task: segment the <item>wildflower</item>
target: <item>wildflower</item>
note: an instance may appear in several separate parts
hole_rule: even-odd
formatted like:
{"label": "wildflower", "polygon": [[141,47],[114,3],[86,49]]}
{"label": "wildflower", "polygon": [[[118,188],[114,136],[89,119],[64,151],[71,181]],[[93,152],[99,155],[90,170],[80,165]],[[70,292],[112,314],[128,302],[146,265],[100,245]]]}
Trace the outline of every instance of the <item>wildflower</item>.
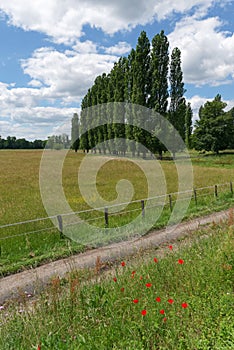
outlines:
{"label": "wildflower", "polygon": [[117,282],[117,278],[115,276],[113,279],[114,282]]}
{"label": "wildflower", "polygon": [[160,297],[156,297],[155,301],[156,300],[158,302],[162,301],[161,300],[161,298]]}
{"label": "wildflower", "polygon": [[136,304],[140,301],[138,299],[134,299],[133,302],[134,303]]}
{"label": "wildflower", "polygon": [[163,319],[163,322],[166,322],[167,320],[167,318],[165,316]]}
{"label": "wildflower", "polygon": [[168,303],[173,304],[174,302],[174,300],[172,299],[168,299]]}
{"label": "wildflower", "polygon": [[152,283],[146,283],[146,287],[148,288],[152,286]]}
{"label": "wildflower", "polygon": [[173,246],[171,245],[169,245],[169,249],[172,250],[173,250]]}
{"label": "wildflower", "polygon": [[147,313],[147,309],[146,311],[145,309],[141,311],[142,316],[145,316]]}
{"label": "wildflower", "polygon": [[4,310],[4,306],[2,304],[0,307],[0,310]]}
{"label": "wildflower", "polygon": [[38,344],[37,350],[41,350],[41,346],[39,345]]}
{"label": "wildflower", "polygon": [[164,315],[165,314],[165,310],[163,309],[159,311],[160,313],[160,314]]}
{"label": "wildflower", "polygon": [[124,261],[122,261],[121,264],[123,267],[126,265]]}
{"label": "wildflower", "polygon": [[182,308],[187,308],[188,306],[189,305],[185,302],[181,304]]}
{"label": "wildflower", "polygon": [[132,279],[135,275],[136,271],[132,271],[131,275]]}
{"label": "wildflower", "polygon": [[155,256],[154,261],[156,264],[158,261],[158,260]]}
{"label": "wildflower", "polygon": [[184,264],[184,260],[183,259],[179,259],[178,262],[180,264]]}
{"label": "wildflower", "polygon": [[120,289],[122,291],[120,292],[124,292],[124,287],[123,287]]}
{"label": "wildflower", "polygon": [[140,276],[140,280],[144,279],[142,278],[144,277]]}

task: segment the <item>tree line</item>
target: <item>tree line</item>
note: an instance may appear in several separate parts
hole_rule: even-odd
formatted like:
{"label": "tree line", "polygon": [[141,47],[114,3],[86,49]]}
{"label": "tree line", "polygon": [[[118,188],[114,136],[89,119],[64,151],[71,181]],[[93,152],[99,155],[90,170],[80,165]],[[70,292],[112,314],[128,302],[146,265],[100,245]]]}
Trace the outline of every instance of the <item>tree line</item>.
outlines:
{"label": "tree line", "polygon": [[[162,142],[158,141],[157,137],[157,130],[152,129],[150,133],[156,136],[151,138],[145,130],[146,121],[144,115],[133,113],[123,116],[121,121],[114,111],[109,111],[107,121],[98,127],[94,127],[102,114],[101,110],[94,115],[91,111],[87,114],[87,108],[109,103],[110,102],[125,102],[146,107],[168,119],[179,133],[181,137],[189,147],[191,141],[192,121],[192,110],[190,104],[186,102],[184,95],[185,91],[181,66],[181,51],[177,48],[172,49],[171,57],[169,57],[169,43],[167,38],[163,31],[155,35],[150,43],[145,31],[142,31],[137,42],[136,48],[132,49],[128,57],[121,57],[114,65],[109,74],[104,73],[96,78],[93,85],[84,97],[81,104],[81,112],[79,122],[77,114],[74,115],[72,121],[72,145],[75,150],[80,149],[87,151],[92,150],[96,151],[96,145],[108,140],[104,149],[99,149],[99,153],[108,151],[113,154],[124,153],[128,150],[132,152],[133,155],[141,153],[140,147],[136,143],[145,145],[153,154],[157,152],[161,155],[165,148]],[[129,142],[118,144],[118,138],[129,140]],[[135,120],[140,127],[135,127]],[[78,141],[77,135],[81,135]],[[175,148],[173,152],[178,151]],[[170,101],[168,106],[169,97]]]}
{"label": "tree line", "polygon": [[[234,108],[227,112],[224,111],[226,105],[219,94],[212,101],[208,101],[199,109],[199,119],[192,125],[193,112],[190,103],[186,101],[184,95],[186,91],[184,87],[183,74],[181,67],[181,52],[177,47],[173,49],[169,58],[169,42],[163,31],[155,35],[150,43],[145,31],[142,31],[138,39],[136,48],[132,49],[128,57],[121,57],[114,65],[110,72],[96,77],[94,83],[82,100],[80,119],[76,112],[72,119],[72,133],[71,138],[72,148],[76,151],[80,149],[87,152],[91,151],[108,152],[112,154],[124,154],[127,150],[132,152],[133,156],[142,152],[146,156],[138,144],[142,144],[153,153],[158,153],[161,158],[166,146],[157,137],[160,133],[161,125],[155,121],[150,134],[145,131],[144,127],[148,121],[143,118],[146,116],[135,113],[127,113],[120,119],[117,111],[105,110],[109,120],[103,119],[103,112],[101,108],[96,108],[92,111],[91,107],[116,102],[125,102],[143,106],[165,117],[177,131],[188,148],[194,148],[200,151],[212,151],[217,153],[221,150],[234,147]],[[180,144],[175,139],[174,145],[170,151],[174,154],[180,150]],[[133,126],[136,120],[141,128]],[[119,138],[127,140],[126,142],[118,142]],[[101,148],[96,146],[102,144]]]}
{"label": "tree line", "polygon": [[70,140],[68,135],[64,133],[60,135],[55,135],[49,136],[47,140],[41,140],[37,139],[33,141],[29,141],[24,138],[18,138],[18,139],[14,136],[9,136],[5,139],[0,136],[0,149],[45,149],[43,148],[59,150],[62,149],[70,149],[71,145],[71,140]]}
{"label": "tree line", "polygon": [[45,146],[47,141],[39,140],[29,141],[24,138],[17,138],[13,136],[9,136],[5,139],[0,136],[0,149],[43,149]]}

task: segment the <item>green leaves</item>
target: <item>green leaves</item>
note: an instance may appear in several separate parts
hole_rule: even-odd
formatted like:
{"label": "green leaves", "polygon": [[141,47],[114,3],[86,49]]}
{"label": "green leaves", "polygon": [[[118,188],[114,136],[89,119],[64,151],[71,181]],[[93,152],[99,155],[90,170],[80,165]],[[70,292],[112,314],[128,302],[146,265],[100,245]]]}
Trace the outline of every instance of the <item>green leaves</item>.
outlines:
{"label": "green leaves", "polygon": [[196,122],[195,126],[194,137],[194,143],[195,149],[200,150],[212,151],[218,153],[222,150],[233,147],[234,131],[234,116],[233,111],[225,112],[224,109],[226,107],[226,103],[222,102],[220,95],[217,95],[213,101],[208,101],[200,108],[199,115],[200,119]]}

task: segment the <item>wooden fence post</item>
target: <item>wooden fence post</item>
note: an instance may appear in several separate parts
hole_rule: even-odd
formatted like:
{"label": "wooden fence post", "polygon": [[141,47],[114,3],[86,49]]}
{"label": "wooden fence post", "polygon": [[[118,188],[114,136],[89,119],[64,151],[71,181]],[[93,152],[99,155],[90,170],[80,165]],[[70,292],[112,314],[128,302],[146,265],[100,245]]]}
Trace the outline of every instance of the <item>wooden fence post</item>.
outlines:
{"label": "wooden fence post", "polygon": [[172,197],[170,193],[169,195],[169,203],[170,209],[172,212]]}
{"label": "wooden fence post", "polygon": [[233,185],[231,180],[230,182],[230,189],[232,196],[233,194]]}
{"label": "wooden fence post", "polygon": [[145,218],[145,205],[144,200],[141,200],[142,216],[142,218]]}
{"label": "wooden fence post", "polygon": [[194,189],[194,198],[196,206],[197,206],[197,192],[195,188]]}
{"label": "wooden fence post", "polygon": [[63,216],[59,215],[57,217],[59,228],[60,234],[60,238],[64,239],[62,238],[64,238],[63,229],[63,224],[62,217]]}
{"label": "wooden fence post", "polygon": [[218,195],[218,187],[219,186],[215,185],[215,196],[217,199]]}
{"label": "wooden fence post", "polygon": [[109,208],[105,208],[104,214],[105,220],[105,227],[108,227],[109,225],[108,209]]}

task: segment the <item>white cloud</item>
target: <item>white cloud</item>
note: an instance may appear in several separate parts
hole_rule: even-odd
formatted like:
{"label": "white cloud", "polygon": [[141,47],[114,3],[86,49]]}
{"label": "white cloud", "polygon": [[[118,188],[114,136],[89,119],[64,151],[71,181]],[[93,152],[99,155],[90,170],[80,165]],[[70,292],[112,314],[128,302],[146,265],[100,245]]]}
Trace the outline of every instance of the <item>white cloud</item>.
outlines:
{"label": "white cloud", "polygon": [[[176,12],[184,13],[196,7],[198,15],[203,15],[214,2],[213,0],[182,0],[178,1],[170,0],[160,0],[156,2],[153,0],[133,0],[126,3],[126,0],[113,1],[105,0],[39,0],[35,1],[21,0],[14,0],[8,1],[4,0],[0,0],[0,9],[8,15],[10,24],[23,28],[25,30],[33,30],[42,32],[51,37],[57,42],[62,43],[74,43],[83,35],[83,26],[88,24],[92,27],[101,28],[106,34],[112,34],[120,30],[128,30],[135,27],[139,24],[143,25],[149,23],[155,18],[160,20],[165,18]],[[217,0],[216,3],[222,1]]]}
{"label": "white cloud", "polygon": [[222,26],[222,22],[216,17],[201,20],[191,17],[187,17],[177,24],[175,30],[168,37],[172,47],[178,46],[181,50],[182,66],[184,74],[184,78],[186,82],[198,85],[209,84],[216,86],[219,85],[229,83],[231,77],[234,78],[234,35],[220,30]]}
{"label": "white cloud", "polygon": [[[118,57],[112,55],[92,53],[80,53],[72,50],[64,52],[59,52],[52,48],[44,48],[37,49],[33,54],[32,57],[21,62],[24,73],[30,75],[31,81],[29,82],[30,88],[18,88],[11,84],[0,83],[0,103],[1,117],[11,121],[13,128],[6,125],[3,130],[0,124],[0,135],[15,135],[21,138],[26,128],[31,136],[33,132],[36,136],[43,135],[42,129],[45,135],[51,132],[52,128],[57,127],[60,122],[65,118],[70,118],[77,109],[69,106],[72,104],[78,106],[89,87],[91,87],[96,76],[105,72],[109,72],[113,66]],[[47,107],[38,107],[46,104],[51,105]]]}
{"label": "white cloud", "polygon": [[0,135],[5,139],[8,135],[20,138],[25,137],[30,140],[37,139],[35,138],[45,139],[49,136],[56,133],[60,134],[65,131],[70,136],[70,131],[71,119],[74,112],[79,113],[79,108],[67,108],[45,107],[29,107],[25,106],[11,111],[11,116],[10,120],[0,120]]}
{"label": "white cloud", "polygon": [[78,42],[72,47],[73,49],[74,50],[80,53],[97,53],[97,44],[96,44],[89,40],[82,42]]}
{"label": "white cloud", "polygon": [[105,52],[110,54],[119,55],[123,55],[131,51],[131,45],[126,42],[122,42],[122,41],[117,44],[111,47],[105,48]]}
{"label": "white cloud", "polygon": [[28,83],[29,86],[36,87],[41,87],[42,85],[42,84],[39,80],[33,79]]}
{"label": "white cloud", "polygon": [[27,74],[34,80],[43,82],[47,87],[40,89],[41,97],[46,99],[53,100],[58,98],[63,100],[66,103],[73,101],[79,102],[93,82],[96,76],[105,72],[109,72],[117,58],[116,56],[93,53],[80,53],[73,51],[59,52],[52,48],[40,48],[34,52],[31,58],[22,61],[22,66],[25,74]]}

